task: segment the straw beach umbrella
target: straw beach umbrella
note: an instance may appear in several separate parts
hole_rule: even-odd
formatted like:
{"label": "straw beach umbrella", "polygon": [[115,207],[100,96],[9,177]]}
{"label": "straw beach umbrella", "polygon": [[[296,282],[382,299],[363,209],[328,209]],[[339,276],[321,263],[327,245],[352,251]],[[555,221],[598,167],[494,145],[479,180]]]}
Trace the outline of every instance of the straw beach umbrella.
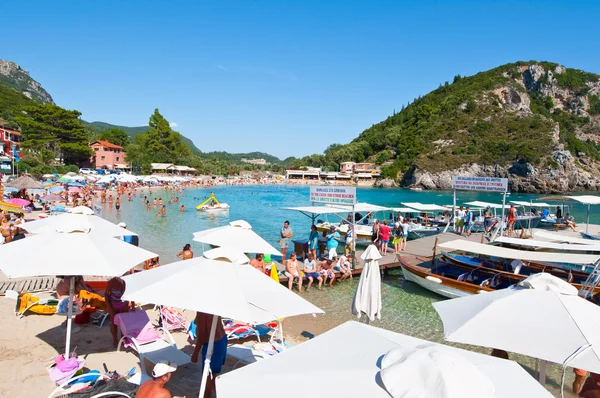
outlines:
{"label": "straw beach umbrella", "polygon": [[[41,234],[0,246],[0,268],[9,278],[41,276],[72,275],[95,276],[120,276],[135,266],[157,256],[156,254],[105,235],[90,233],[90,229],[81,224],[65,222],[63,226],[53,232]],[[69,356],[71,327],[72,305],[68,304],[67,329],[65,356]],[[74,292],[74,278],[71,279],[69,304],[71,303]]]}
{"label": "straw beach umbrella", "polygon": [[[228,372],[216,378],[217,397],[222,398],[247,397],[278,398],[284,395],[290,398],[311,397],[315,398],[348,397],[388,398],[393,397],[475,398],[552,397],[549,393],[515,362],[430,342],[420,339],[355,322],[349,321],[310,340],[293,347],[271,358]],[[299,381],[299,370],[307,382]]]}
{"label": "straw beach umbrella", "polygon": [[[577,288],[551,275],[542,273],[533,275],[519,283],[518,287],[504,289],[492,292],[453,299],[432,304],[443,321],[445,338],[450,341],[489,347],[522,354],[552,362],[600,373],[600,307],[578,296]],[[540,373],[540,381],[544,378],[543,369]]]}
{"label": "straw beach umbrella", "polygon": [[127,288],[123,299],[183,308],[214,315],[203,374],[200,396],[203,396],[209,371],[218,316],[226,317],[254,324],[296,315],[322,313],[323,311],[306,300],[273,281],[267,276],[250,266],[212,260],[202,257],[177,262],[125,277]]}
{"label": "straw beach umbrella", "polygon": [[20,189],[39,189],[43,188],[42,184],[31,177],[29,176],[22,176],[7,184],[5,185],[8,187],[12,187]]}
{"label": "straw beach umbrella", "polygon": [[379,251],[375,245],[370,244],[360,257],[364,262],[363,268],[354,298],[352,306],[352,313],[360,318],[362,313],[366,314],[367,318],[367,322],[372,321],[376,318],[380,320],[381,318],[382,301],[381,296],[381,275],[378,260],[382,257]]}

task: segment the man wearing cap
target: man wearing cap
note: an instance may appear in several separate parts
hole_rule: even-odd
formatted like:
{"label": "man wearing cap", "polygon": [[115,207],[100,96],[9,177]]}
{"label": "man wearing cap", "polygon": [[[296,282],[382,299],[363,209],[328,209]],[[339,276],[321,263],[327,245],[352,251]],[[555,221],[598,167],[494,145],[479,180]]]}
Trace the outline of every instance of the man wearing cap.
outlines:
{"label": "man wearing cap", "polygon": [[327,240],[328,259],[332,260],[337,257],[337,251],[338,243],[341,238],[340,234],[337,232],[335,226],[331,226],[330,228],[330,232],[326,235]]}
{"label": "man wearing cap", "polygon": [[170,379],[171,375],[177,368],[176,364],[164,361],[161,361],[155,365],[152,373],[152,380],[149,380],[142,384],[136,394],[136,397],[141,398],[171,398],[171,394],[164,386]]}

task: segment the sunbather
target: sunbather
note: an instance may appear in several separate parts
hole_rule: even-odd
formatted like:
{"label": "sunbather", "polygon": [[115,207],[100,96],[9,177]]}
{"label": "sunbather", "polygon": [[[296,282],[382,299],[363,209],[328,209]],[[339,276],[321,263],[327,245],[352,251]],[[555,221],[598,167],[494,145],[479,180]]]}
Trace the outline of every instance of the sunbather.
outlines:
{"label": "sunbather", "polygon": [[321,290],[323,279],[319,272],[319,265],[313,257],[312,251],[310,252],[304,262],[303,270],[305,275],[309,282],[306,290],[309,291],[312,284],[314,280],[318,280],[318,289]]}
{"label": "sunbather", "polygon": [[[212,397],[215,390],[215,378],[221,371],[222,366],[225,362],[227,351],[227,336],[224,330],[221,317],[218,317],[214,341],[213,351],[210,363],[210,367],[213,377],[209,377],[206,386],[205,398]],[[210,337],[210,333],[213,320],[213,315],[200,312],[197,312],[195,320],[197,337],[196,338],[196,345],[190,361],[197,364],[200,351],[202,349],[202,367],[205,361]]]}
{"label": "sunbather", "polygon": [[286,267],[285,276],[288,277],[288,286],[289,290],[292,290],[293,283],[296,278],[298,281],[298,288],[299,292],[302,292],[302,285],[303,277],[299,268],[295,253],[291,253],[290,257],[285,263]]}
{"label": "sunbather", "polygon": [[108,281],[105,291],[105,296],[107,311],[110,316],[110,329],[113,339],[113,344],[116,348],[118,344],[118,332],[117,327],[114,322],[115,315],[129,311],[129,302],[121,300],[125,291],[126,285],[125,281],[119,277],[114,277]]}
{"label": "sunbather", "polygon": [[344,280],[349,277],[352,279],[351,264],[349,263],[348,258],[342,255],[334,259],[333,270],[341,272],[341,276],[340,280]]}
{"label": "sunbather", "polygon": [[[320,270],[321,276],[322,276],[326,286],[332,286],[332,285],[335,281],[336,276],[335,275],[332,268],[333,261],[329,259],[325,259],[321,264],[321,272]],[[326,284],[327,279],[330,279],[329,285]]]}
{"label": "sunbather", "polygon": [[565,224],[572,229],[573,232],[576,232],[576,224],[573,217],[571,217],[569,213],[566,213],[565,220]]}
{"label": "sunbather", "polygon": [[136,397],[141,398],[171,398],[171,394],[164,386],[170,379],[171,373],[175,371],[178,365],[163,361],[156,364],[154,367],[152,374],[153,378],[142,384],[136,394]]}

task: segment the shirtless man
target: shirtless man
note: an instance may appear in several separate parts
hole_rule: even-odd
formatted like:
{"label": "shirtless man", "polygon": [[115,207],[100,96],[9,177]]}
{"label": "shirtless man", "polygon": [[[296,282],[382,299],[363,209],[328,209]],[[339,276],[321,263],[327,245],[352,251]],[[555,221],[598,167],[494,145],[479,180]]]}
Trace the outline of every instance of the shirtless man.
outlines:
{"label": "shirtless man", "polygon": [[300,272],[300,269],[297,262],[295,253],[291,253],[289,259],[285,263],[286,267],[285,276],[288,277],[288,286],[289,290],[292,290],[293,282],[295,278],[298,278],[298,288],[299,292],[302,292],[302,284],[303,278]]}
{"label": "shirtless man", "polygon": [[62,278],[62,280],[57,284],[56,291],[57,298],[60,300],[61,299],[69,297],[70,284],[71,278],[75,278],[74,283],[74,294],[78,295],[81,290],[86,290],[88,289],[84,283],[82,276],[67,276]]}
{"label": "shirtless man", "polygon": [[[214,377],[209,377],[207,381],[206,390],[204,398],[212,397],[215,390],[215,378],[221,371],[222,366],[225,361],[227,353],[227,336],[224,330],[221,317],[218,317],[215,333],[213,351],[210,362],[210,369]],[[210,333],[213,319],[213,315],[200,312],[197,312],[195,320],[197,336],[195,348],[191,358],[192,363],[198,362],[200,352],[202,353],[201,364],[203,367],[205,361],[210,337]]]}
{"label": "shirtless man", "polygon": [[166,361],[161,361],[155,365],[152,374],[153,378],[142,384],[136,394],[136,397],[141,398],[171,398],[171,393],[164,387],[171,377],[171,373],[177,369],[177,365]]}
{"label": "shirtless man", "polygon": [[267,272],[266,271],[266,267],[265,263],[263,259],[263,254],[261,253],[257,253],[255,257],[255,258],[250,261],[250,265],[252,266],[263,273]]}

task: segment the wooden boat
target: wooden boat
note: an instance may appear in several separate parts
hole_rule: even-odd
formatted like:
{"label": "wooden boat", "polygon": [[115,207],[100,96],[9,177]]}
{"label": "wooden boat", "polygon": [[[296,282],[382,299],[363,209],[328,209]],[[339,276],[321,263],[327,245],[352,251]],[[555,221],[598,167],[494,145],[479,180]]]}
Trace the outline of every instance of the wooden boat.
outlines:
{"label": "wooden boat", "polygon": [[506,288],[516,284],[525,278],[519,275],[505,274],[497,272],[491,269],[483,268],[475,268],[452,264],[439,260],[431,267],[425,267],[422,265],[431,264],[431,260],[426,261],[416,256],[397,256],[403,271],[404,278],[409,281],[413,282],[430,291],[448,298],[454,298]]}
{"label": "wooden boat", "polygon": [[489,268],[499,272],[504,272],[528,276],[536,273],[545,272],[560,278],[579,287],[588,277],[588,273],[571,269],[566,269],[562,266],[556,265],[539,263],[527,261],[519,261],[513,266],[512,262],[493,261],[488,259],[481,259],[476,257],[452,253],[444,253],[443,258],[448,262],[476,268],[481,267]]}
{"label": "wooden boat", "polygon": [[[422,265],[431,264],[431,260],[424,260],[415,256],[397,257],[401,264],[405,279],[418,284],[424,288],[445,297],[453,298],[506,288],[514,285],[526,279],[527,275],[516,274],[484,267],[469,266],[447,262],[438,259],[435,265],[426,268]],[[595,288],[593,294],[600,293],[600,288]],[[578,289],[582,288],[580,284],[572,283]]]}

